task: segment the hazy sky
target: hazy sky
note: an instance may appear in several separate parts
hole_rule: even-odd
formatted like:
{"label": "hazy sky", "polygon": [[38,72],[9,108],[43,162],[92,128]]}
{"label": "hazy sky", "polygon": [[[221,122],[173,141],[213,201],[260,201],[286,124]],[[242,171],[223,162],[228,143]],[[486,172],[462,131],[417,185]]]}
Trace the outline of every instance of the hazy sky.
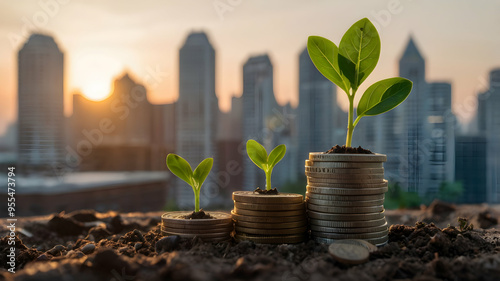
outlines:
{"label": "hazy sky", "polygon": [[[361,89],[378,80],[397,75],[397,62],[411,33],[426,60],[428,81],[452,81],[454,110],[463,118],[470,118],[474,110],[463,110],[464,102],[484,87],[483,81],[491,68],[500,67],[500,1],[431,0],[302,1],[228,0],[186,1],[144,0],[140,1],[66,0],[38,0],[34,1],[1,1],[0,6],[1,23],[0,36],[0,135],[17,114],[17,52],[32,31],[38,31],[53,35],[65,54],[65,114],[71,115],[71,94],[78,90],[91,97],[103,97],[109,92],[112,79],[127,70],[149,89],[151,103],[175,102],[178,95],[178,51],[190,31],[205,30],[216,51],[216,91],[221,109],[229,110],[231,95],[240,96],[242,91],[242,66],[250,55],[268,52],[274,65],[275,93],[279,103],[291,102],[295,106],[298,100],[298,54],[304,49],[308,35],[321,35],[338,43],[349,26],[365,16],[377,25],[381,38],[382,48],[379,64]],[[346,96],[339,91],[339,102],[346,102]]]}

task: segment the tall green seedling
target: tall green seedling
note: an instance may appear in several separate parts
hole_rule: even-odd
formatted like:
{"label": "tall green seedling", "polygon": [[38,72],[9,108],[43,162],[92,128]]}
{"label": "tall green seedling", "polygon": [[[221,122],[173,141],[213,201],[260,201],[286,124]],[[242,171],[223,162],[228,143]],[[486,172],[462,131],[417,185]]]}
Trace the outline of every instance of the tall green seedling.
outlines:
{"label": "tall green seedling", "polygon": [[365,116],[374,116],[388,111],[396,107],[404,101],[410,93],[412,88],[412,82],[407,79],[398,77],[381,80],[368,87],[362,96],[357,107],[357,116],[354,120],[354,100],[359,87],[374,69],[379,59],[381,48],[380,37],[375,27],[367,18],[363,18],[350,27],[343,36],[338,47],[331,40],[318,36],[309,36],[307,46],[308,52],[312,61],[320,73],[343,90],[347,94],[349,101],[349,107],[346,146],[351,146],[353,132],[360,119]]}
{"label": "tall green seedling", "polygon": [[271,190],[272,187],[271,182],[271,176],[273,169],[278,162],[283,158],[286,152],[286,146],[283,144],[279,145],[272,150],[268,156],[266,149],[260,144],[252,139],[247,141],[246,147],[247,149],[247,153],[249,157],[255,165],[264,171],[266,176],[266,190]]}
{"label": "tall green seedling", "polygon": [[190,165],[186,160],[179,156],[175,154],[168,154],[166,160],[167,166],[172,173],[184,181],[192,187],[194,193],[195,199],[195,212],[199,212],[200,208],[200,193],[201,187],[211,170],[213,165],[213,158],[209,158],[205,159],[198,165],[194,171],[192,169]]}

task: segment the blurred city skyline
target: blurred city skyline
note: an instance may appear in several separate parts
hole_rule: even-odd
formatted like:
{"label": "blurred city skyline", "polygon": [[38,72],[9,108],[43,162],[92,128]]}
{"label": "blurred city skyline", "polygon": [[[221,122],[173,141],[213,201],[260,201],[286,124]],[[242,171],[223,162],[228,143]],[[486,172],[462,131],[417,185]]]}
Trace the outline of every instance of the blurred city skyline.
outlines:
{"label": "blurred city skyline", "polygon": [[[127,71],[146,86],[151,103],[168,103],[178,100],[178,52],[188,33],[194,30],[206,31],[217,52],[215,88],[221,111],[229,111],[232,96],[242,96],[242,66],[249,56],[268,53],[275,68],[275,93],[278,104],[284,105],[289,102],[295,107],[298,102],[298,56],[305,46],[308,35],[322,35],[338,43],[344,31],[359,18],[367,17],[377,25],[382,41],[382,52],[378,67],[365,84],[365,88],[376,80],[397,75],[397,62],[411,33],[428,62],[427,76],[434,81],[446,81],[452,83],[453,109],[460,121],[467,121],[475,114],[474,110],[461,110],[467,98],[485,90],[488,72],[500,63],[500,38],[493,36],[500,21],[496,13],[500,5],[491,1],[480,1],[473,4],[466,1],[444,1],[437,3],[430,1],[358,1],[354,3],[335,1],[319,1],[312,4],[304,2],[278,1],[269,3],[261,1],[210,1],[206,2],[180,1],[166,3],[151,0],[141,3],[140,8],[127,2],[118,6],[110,1],[82,1],[43,0],[39,2],[1,3],[3,22],[1,29],[5,39],[0,43],[0,81],[4,87],[0,94],[3,109],[0,113],[0,136],[9,124],[15,121],[17,113],[17,53],[31,32],[41,32],[53,36],[65,55],[65,78],[64,91],[66,116],[71,115],[72,94],[78,90],[91,99],[103,99],[110,93],[113,80]],[[337,98],[344,108],[345,95],[339,91]],[[160,80],[150,80],[153,75],[162,76]]]}

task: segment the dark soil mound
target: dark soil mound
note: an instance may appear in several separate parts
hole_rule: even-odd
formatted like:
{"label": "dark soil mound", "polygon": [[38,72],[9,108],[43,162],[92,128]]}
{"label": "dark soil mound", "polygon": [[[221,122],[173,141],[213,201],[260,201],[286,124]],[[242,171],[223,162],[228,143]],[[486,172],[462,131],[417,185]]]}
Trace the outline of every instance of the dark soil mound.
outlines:
{"label": "dark soil mound", "polygon": [[278,195],[279,193],[277,189],[278,188],[273,188],[269,190],[265,189],[260,189],[258,186],[258,188],[254,190],[254,192],[264,195]]}
{"label": "dark soil mound", "polygon": [[[495,229],[462,231],[452,226],[442,229],[432,224],[418,223],[414,226],[391,225],[389,235],[389,243],[371,254],[368,263],[354,266],[342,264],[333,259],[328,252],[328,246],[311,241],[294,245],[260,245],[249,242],[204,243],[199,238],[181,239],[177,236],[162,237],[159,225],[149,226],[149,220],[143,219],[144,224],[132,223],[122,219],[118,214],[101,220],[103,224],[87,231],[86,235],[62,235],[45,223],[27,223],[23,227],[35,235],[16,239],[17,255],[17,269],[15,275],[4,270],[0,275],[0,280],[149,280],[327,280],[392,280],[396,279],[415,280],[497,280],[500,275],[500,231]],[[5,254],[8,250],[7,237],[0,239],[0,251]],[[118,221],[123,232],[114,233]],[[5,268],[6,262],[2,254],[0,261]]]}
{"label": "dark soil mound", "polygon": [[356,147],[358,148],[352,147],[347,147],[344,145],[342,146],[336,145],[324,153],[331,154],[335,153],[348,154],[374,154],[374,153],[367,149],[365,149],[360,146]]}
{"label": "dark soil mound", "polygon": [[203,209],[200,209],[200,211],[196,212],[193,211],[190,215],[185,216],[186,219],[213,219],[214,217],[207,213],[205,213]]}

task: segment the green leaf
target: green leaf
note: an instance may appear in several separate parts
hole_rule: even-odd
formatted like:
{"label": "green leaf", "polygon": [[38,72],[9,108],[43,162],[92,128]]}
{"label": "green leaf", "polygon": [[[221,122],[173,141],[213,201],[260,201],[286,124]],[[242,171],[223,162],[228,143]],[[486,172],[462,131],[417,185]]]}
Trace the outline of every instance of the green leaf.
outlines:
{"label": "green leaf", "polygon": [[322,73],[325,77],[345,91],[347,93],[349,93],[349,82],[346,78],[342,76],[338,62],[338,53],[339,51],[337,47],[334,43],[327,39],[319,36],[309,36],[307,44],[308,53],[313,63],[316,67],[320,73]]}
{"label": "green leaf", "polygon": [[343,36],[339,45],[339,63],[340,69],[350,82],[352,88],[356,90],[374,69],[379,59],[381,47],[380,38],[378,33],[375,27],[367,18],[363,18],[350,27]]}
{"label": "green leaf", "polygon": [[213,158],[207,158],[202,161],[197,167],[194,171],[193,178],[197,185],[197,189],[200,189],[210,172],[212,168],[213,164]]}
{"label": "green leaf", "polygon": [[393,78],[385,79],[375,83],[368,88],[360,99],[357,109],[358,118],[362,116],[374,116],[388,111],[396,107],[406,99],[410,93],[412,88],[412,82],[404,78],[397,77]]}
{"label": "green leaf", "polygon": [[267,152],[263,146],[256,141],[252,139],[251,139],[247,141],[246,147],[247,149],[247,153],[249,157],[255,165],[256,165],[261,169],[265,171],[267,170],[267,156],[268,158]]}
{"label": "green leaf", "polygon": [[193,173],[190,165],[186,160],[179,156],[175,154],[168,154],[167,157],[166,162],[167,166],[172,173],[178,177],[183,180],[191,186],[195,185],[194,184],[193,179]]}
{"label": "green leaf", "polygon": [[271,169],[283,158],[286,152],[286,147],[284,144],[280,144],[282,145],[279,145],[270,152],[268,159],[268,168]]}

